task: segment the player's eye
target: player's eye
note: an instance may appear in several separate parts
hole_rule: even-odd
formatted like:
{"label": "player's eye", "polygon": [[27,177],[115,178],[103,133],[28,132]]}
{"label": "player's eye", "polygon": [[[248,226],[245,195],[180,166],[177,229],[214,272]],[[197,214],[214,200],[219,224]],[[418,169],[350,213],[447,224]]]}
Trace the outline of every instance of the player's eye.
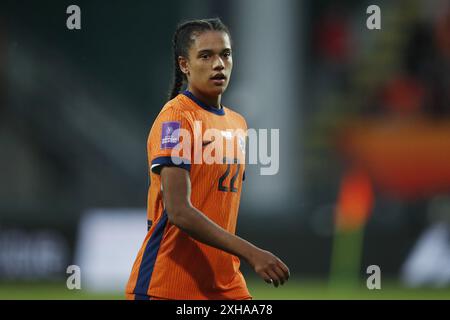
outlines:
{"label": "player's eye", "polygon": [[201,54],[200,57],[202,59],[208,59],[209,57],[209,55],[207,54]]}
{"label": "player's eye", "polygon": [[231,52],[227,51],[228,52],[224,52],[223,55],[225,57],[230,57],[231,56]]}

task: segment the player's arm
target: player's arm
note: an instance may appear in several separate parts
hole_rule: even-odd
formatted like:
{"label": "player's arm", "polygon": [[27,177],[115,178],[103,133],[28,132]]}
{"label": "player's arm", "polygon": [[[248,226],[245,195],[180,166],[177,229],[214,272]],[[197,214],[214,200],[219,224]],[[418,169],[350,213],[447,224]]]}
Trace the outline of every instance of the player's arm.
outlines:
{"label": "player's arm", "polygon": [[283,284],[289,277],[289,269],[281,260],[271,253],[255,246],[249,242],[233,234],[222,228],[210,219],[200,211],[193,207],[190,201],[191,186],[189,172],[183,169],[175,167],[163,167],[160,172],[163,190],[163,198],[168,219],[173,224],[193,238],[203,243],[234,255],[245,260],[252,266],[256,273],[269,283],[273,282],[277,288],[279,283]]}

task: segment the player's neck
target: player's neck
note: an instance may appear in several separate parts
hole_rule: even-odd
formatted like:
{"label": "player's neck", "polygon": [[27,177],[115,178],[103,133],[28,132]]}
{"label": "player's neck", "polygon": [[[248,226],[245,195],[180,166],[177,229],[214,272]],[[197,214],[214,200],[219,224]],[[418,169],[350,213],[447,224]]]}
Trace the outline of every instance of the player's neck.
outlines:
{"label": "player's neck", "polygon": [[187,90],[191,92],[195,97],[208,106],[210,106],[218,109],[222,109],[221,102],[221,95],[215,96],[217,97],[212,97],[204,95],[200,92],[194,88],[188,86]]}

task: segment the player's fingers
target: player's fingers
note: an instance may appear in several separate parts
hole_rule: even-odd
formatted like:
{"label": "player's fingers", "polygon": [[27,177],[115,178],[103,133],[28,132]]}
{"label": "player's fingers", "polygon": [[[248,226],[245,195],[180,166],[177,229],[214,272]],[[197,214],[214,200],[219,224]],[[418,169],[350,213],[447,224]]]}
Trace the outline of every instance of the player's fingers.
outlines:
{"label": "player's fingers", "polygon": [[270,284],[274,283],[273,282],[270,276],[265,272],[261,272],[259,275],[263,278],[266,283]]}
{"label": "player's fingers", "polygon": [[279,280],[281,285],[283,285],[286,280],[287,280],[285,275],[282,269],[277,264],[275,267],[274,265],[273,271],[275,271],[278,276]]}
{"label": "player's fingers", "polygon": [[278,276],[273,270],[269,269],[266,272],[270,277],[273,281],[274,286],[277,287],[279,286],[279,278]]}
{"label": "player's fingers", "polygon": [[283,272],[285,276],[285,279],[288,280],[290,276],[290,272],[288,267],[279,259],[278,260],[278,265],[281,269]]}

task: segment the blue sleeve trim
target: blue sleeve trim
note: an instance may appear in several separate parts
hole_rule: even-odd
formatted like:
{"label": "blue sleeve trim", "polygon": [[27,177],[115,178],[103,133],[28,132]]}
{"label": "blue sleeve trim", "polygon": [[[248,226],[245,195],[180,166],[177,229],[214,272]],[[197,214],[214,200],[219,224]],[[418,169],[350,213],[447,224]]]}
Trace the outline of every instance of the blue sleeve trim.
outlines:
{"label": "blue sleeve trim", "polygon": [[161,169],[165,166],[182,168],[190,172],[191,166],[190,162],[188,160],[180,158],[176,158],[168,156],[164,156],[162,157],[158,157],[151,161],[151,170],[153,173],[160,174]]}

